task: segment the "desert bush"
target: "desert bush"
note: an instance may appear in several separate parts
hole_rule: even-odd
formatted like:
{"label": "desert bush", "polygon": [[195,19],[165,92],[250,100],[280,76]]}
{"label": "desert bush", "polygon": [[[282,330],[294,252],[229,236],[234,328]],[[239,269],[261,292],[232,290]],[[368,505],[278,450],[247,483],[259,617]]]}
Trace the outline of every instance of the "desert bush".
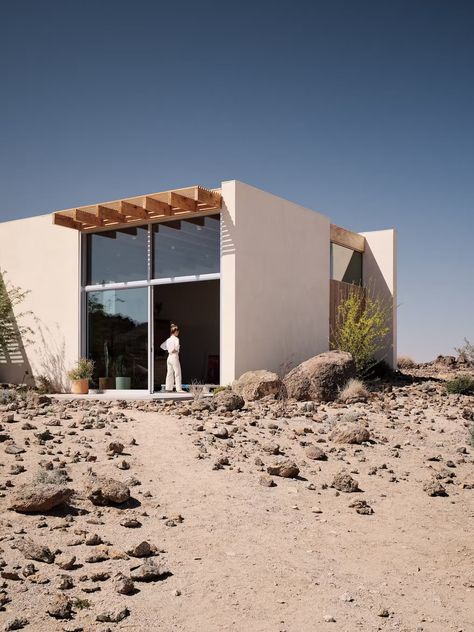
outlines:
{"label": "desert bush", "polygon": [[416,364],[412,358],[408,356],[399,356],[397,360],[397,365],[399,369],[408,369],[412,368],[416,366]]}
{"label": "desert bush", "polygon": [[339,400],[343,402],[349,401],[353,399],[365,399],[368,397],[369,393],[362,380],[356,379],[350,379],[341,390],[339,394]]}
{"label": "desert bush", "polygon": [[80,358],[77,362],[75,367],[68,372],[68,376],[70,380],[90,379],[92,378],[94,367],[94,361],[90,359],[86,358]]}
{"label": "desert bush", "polygon": [[204,385],[200,382],[196,380],[192,380],[194,381],[189,385],[189,392],[192,396],[195,401],[199,401],[202,397],[204,392]]}
{"label": "desert bush", "polygon": [[335,326],[332,332],[331,348],[351,353],[355,363],[358,376],[365,377],[378,362],[374,357],[385,348],[385,338],[390,330],[389,326],[391,309],[391,305],[368,290],[365,295],[357,286],[343,299],[338,306]]}
{"label": "desert bush", "polygon": [[51,380],[45,375],[36,376],[35,380],[37,392],[41,394],[52,394],[57,392],[53,385]]}
{"label": "desert bush", "polygon": [[448,393],[453,394],[457,394],[474,395],[474,378],[467,375],[462,375],[464,376],[459,376],[452,380],[446,383],[446,389]]}
{"label": "desert bush", "polygon": [[458,354],[458,363],[459,361],[474,365],[474,345],[466,338],[464,338],[464,342],[462,346],[458,348],[455,348],[455,350]]}
{"label": "desert bush", "polygon": [[17,397],[18,397],[17,392],[13,389],[0,389],[0,404],[7,404],[16,401]]}
{"label": "desert bush", "polygon": [[231,390],[231,386],[230,385],[227,385],[223,386],[217,386],[217,387],[213,389],[212,393],[215,394],[219,393],[219,392],[227,390]]}
{"label": "desert bush", "polygon": [[35,482],[42,484],[48,484],[61,485],[66,483],[70,479],[65,469],[55,469],[49,470],[41,468],[37,473],[35,477]]}

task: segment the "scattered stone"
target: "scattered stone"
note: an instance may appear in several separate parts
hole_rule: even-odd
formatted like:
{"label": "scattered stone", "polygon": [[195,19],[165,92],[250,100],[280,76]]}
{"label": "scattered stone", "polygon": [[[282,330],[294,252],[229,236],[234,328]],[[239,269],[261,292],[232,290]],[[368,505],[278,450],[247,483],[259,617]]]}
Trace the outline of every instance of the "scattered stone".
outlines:
{"label": "scattered stone", "polygon": [[117,623],[121,621],[130,615],[128,608],[125,608],[120,610],[112,610],[101,613],[96,616],[96,621],[101,622],[106,622]]}
{"label": "scattered stone", "polygon": [[22,538],[15,543],[15,548],[23,554],[25,558],[50,564],[54,563],[55,556],[47,546],[35,543],[34,541],[29,538]]}
{"label": "scattered stone", "polygon": [[164,580],[171,574],[167,567],[161,564],[158,564],[152,561],[147,561],[136,569],[132,570],[131,575],[132,580],[140,582],[146,582]]}
{"label": "scattered stone", "polygon": [[259,484],[265,487],[272,487],[276,486],[276,484],[272,477],[264,474],[262,474],[259,479]]}
{"label": "scattered stone", "polygon": [[343,470],[336,474],[330,486],[336,489],[336,490],[348,493],[359,491],[359,486],[357,481],[351,477],[348,473]]}
{"label": "scattered stone", "polygon": [[114,479],[105,477],[92,477],[87,487],[86,494],[88,499],[96,506],[107,505],[122,504],[129,500],[130,496],[130,492],[129,487],[123,483]]}
{"label": "scattered stone", "polygon": [[445,488],[438,479],[432,478],[424,483],[423,489],[428,495],[433,497],[438,496],[444,496],[444,497],[448,496]]}
{"label": "scattered stone", "polygon": [[5,453],[15,455],[25,453],[25,449],[16,445],[17,444],[10,444],[5,447]]}
{"label": "scattered stone", "polygon": [[47,611],[50,616],[54,618],[61,619],[70,619],[72,616],[73,602],[69,598],[62,594],[58,594],[53,600],[50,604]]}
{"label": "scattered stone", "polygon": [[228,411],[240,410],[244,407],[245,403],[244,399],[241,396],[229,389],[224,389],[213,395],[213,403],[216,409]]}
{"label": "scattered stone", "polygon": [[370,440],[370,431],[364,426],[357,423],[352,423],[350,424],[345,424],[338,426],[336,426],[329,436],[329,439],[337,443],[360,444]]}
{"label": "scattered stone", "polygon": [[157,551],[157,546],[153,545],[146,541],[142,541],[142,542],[126,551],[129,556],[140,558],[155,555]]}
{"label": "scattered stone", "polygon": [[124,445],[121,443],[117,441],[113,441],[108,445],[107,450],[107,452],[111,454],[122,454],[124,449]]}
{"label": "scattered stone", "polygon": [[27,618],[21,617],[20,618],[16,618],[6,624],[4,628],[6,632],[23,629],[23,628],[29,624],[29,620]]}
{"label": "scattered stone", "polygon": [[268,466],[267,469],[268,474],[285,478],[297,478],[299,474],[299,469],[297,465],[292,461],[283,457],[282,459],[275,461],[273,464]]}
{"label": "scattered stone", "polygon": [[135,586],[133,580],[129,577],[123,575],[119,575],[116,579],[114,583],[114,587],[116,592],[120,594],[129,595],[135,593]]}
{"label": "scattered stone", "polygon": [[317,446],[311,445],[306,449],[305,453],[306,457],[311,460],[327,460],[327,456],[325,452],[320,448]]}
{"label": "scattered stone", "polygon": [[134,518],[127,518],[129,519],[125,519],[120,522],[120,525],[127,528],[140,528],[143,524],[138,520]]}
{"label": "scattered stone", "polygon": [[229,435],[228,432],[227,428],[224,426],[220,426],[216,428],[211,430],[211,432],[215,437],[223,439],[227,439]]}
{"label": "scattered stone", "polygon": [[354,508],[358,514],[365,515],[372,515],[374,512],[371,506],[365,500],[361,499],[362,500],[356,500],[349,504],[349,508]]}

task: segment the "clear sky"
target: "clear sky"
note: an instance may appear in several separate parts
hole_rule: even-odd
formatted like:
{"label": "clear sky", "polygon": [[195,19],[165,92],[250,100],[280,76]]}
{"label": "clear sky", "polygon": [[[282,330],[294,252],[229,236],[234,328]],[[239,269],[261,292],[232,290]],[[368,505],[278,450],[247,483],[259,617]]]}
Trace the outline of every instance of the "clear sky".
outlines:
{"label": "clear sky", "polygon": [[474,338],[474,2],[459,0],[366,1],[362,0],[197,2],[123,1],[27,1],[3,2],[0,17],[1,98],[0,103],[0,220],[14,219],[68,207],[198,183],[212,188],[227,179],[239,179],[329,215],[333,222],[357,231],[394,227],[399,230],[399,352],[424,361],[440,353],[451,353],[464,337]]}

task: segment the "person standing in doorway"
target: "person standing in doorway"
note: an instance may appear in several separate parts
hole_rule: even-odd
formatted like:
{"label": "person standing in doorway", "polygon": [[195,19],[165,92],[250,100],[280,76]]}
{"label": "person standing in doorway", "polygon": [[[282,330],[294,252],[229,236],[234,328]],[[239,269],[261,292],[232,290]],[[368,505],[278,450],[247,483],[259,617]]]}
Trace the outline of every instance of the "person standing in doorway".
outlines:
{"label": "person standing in doorway", "polygon": [[183,393],[182,384],[181,369],[179,357],[180,346],[179,337],[179,327],[175,324],[171,324],[170,336],[166,341],[161,344],[160,348],[168,352],[167,364],[166,387],[166,392],[172,392],[174,387],[178,393]]}

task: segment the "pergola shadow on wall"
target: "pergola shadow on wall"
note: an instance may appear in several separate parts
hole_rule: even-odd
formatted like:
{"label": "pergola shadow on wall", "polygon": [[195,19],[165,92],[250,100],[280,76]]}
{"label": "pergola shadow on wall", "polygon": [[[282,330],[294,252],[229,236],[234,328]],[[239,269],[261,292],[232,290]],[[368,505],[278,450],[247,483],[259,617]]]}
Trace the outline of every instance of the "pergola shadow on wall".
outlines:
{"label": "pergola shadow on wall", "polygon": [[[102,388],[112,388],[111,375],[129,377],[130,387],[154,392],[163,381],[162,354],[158,346],[169,333],[169,326],[175,312],[186,314],[186,300],[189,312],[194,312],[194,333],[202,322],[202,330],[186,341],[186,331],[182,332],[189,353],[199,354],[199,362],[189,362],[188,355],[183,366],[194,380],[193,367],[204,367],[197,377],[200,382],[212,374],[215,378],[220,350],[219,288],[221,243],[220,226],[221,193],[196,186],[174,190],[59,211],[53,214],[53,224],[81,232],[81,354],[93,357],[96,361],[96,381],[101,380]],[[177,307],[170,312],[165,309],[170,302]],[[206,371],[206,363],[213,364],[214,372]],[[171,295],[164,286],[176,288]],[[218,330],[209,331],[209,322]],[[203,341],[210,340],[207,350]]]}

